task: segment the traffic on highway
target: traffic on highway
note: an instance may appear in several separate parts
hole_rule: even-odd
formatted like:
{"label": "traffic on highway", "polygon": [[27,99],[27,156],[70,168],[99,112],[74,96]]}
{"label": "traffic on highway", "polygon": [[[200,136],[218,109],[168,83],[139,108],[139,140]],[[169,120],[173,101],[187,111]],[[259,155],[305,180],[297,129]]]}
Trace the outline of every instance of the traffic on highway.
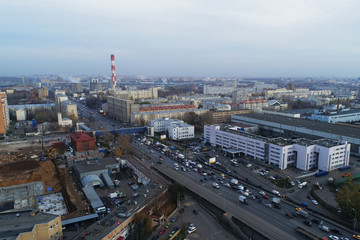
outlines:
{"label": "traffic on highway", "polygon": [[[351,231],[344,227],[339,225],[332,221],[323,217],[317,216],[307,209],[309,203],[316,205],[313,201],[306,202],[302,202],[302,206],[287,201],[285,194],[266,186],[254,184],[255,175],[267,174],[269,169],[256,168],[256,173],[249,170],[249,163],[241,159],[221,158],[228,162],[212,160],[213,156],[218,156],[223,153],[209,147],[208,152],[195,151],[190,154],[182,153],[174,148],[156,142],[152,142],[145,138],[139,138],[133,142],[135,147],[151,156],[152,164],[161,164],[174,171],[181,172],[183,176],[193,180],[194,184],[198,184],[211,190],[219,195],[219,197],[224,199],[224,204],[223,209],[227,211],[226,201],[231,201],[241,208],[244,208],[263,219],[266,219],[278,228],[285,229],[290,232],[299,232],[303,237],[296,233],[297,239],[304,239],[306,234],[318,237],[326,237],[329,239],[349,239],[352,235]],[[246,177],[240,175],[240,168],[247,172]],[[233,169],[237,169],[236,175]]]}

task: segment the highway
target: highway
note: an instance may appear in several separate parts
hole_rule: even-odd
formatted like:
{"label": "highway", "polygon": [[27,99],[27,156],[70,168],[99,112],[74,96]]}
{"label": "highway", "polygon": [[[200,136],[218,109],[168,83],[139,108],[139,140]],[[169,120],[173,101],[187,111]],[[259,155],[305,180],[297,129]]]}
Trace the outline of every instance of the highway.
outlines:
{"label": "highway", "polygon": [[[267,194],[270,198],[269,200],[263,199],[261,204],[256,200],[249,200],[249,205],[244,205],[238,201],[239,193],[228,187],[221,185],[219,189],[213,189],[211,177],[206,177],[211,180],[203,181],[204,177],[192,170],[184,172],[180,170],[176,171],[173,168],[173,163],[177,162],[162,154],[156,151],[151,152],[147,145],[140,146],[136,145],[137,148],[151,156],[154,167],[167,176],[182,184],[198,194],[202,197],[209,200],[217,206],[247,223],[255,229],[268,235],[270,239],[306,239],[295,231],[296,226],[300,226],[318,236],[328,236],[333,233],[323,233],[315,223],[311,228],[302,223],[305,219],[299,216],[295,218],[288,219],[285,215],[288,212],[295,213],[295,207],[285,202],[280,204],[281,209],[269,208],[264,205],[270,202],[271,194]],[[253,195],[259,196],[259,190],[245,184],[246,183],[240,183],[247,187]],[[342,236],[351,237],[351,232],[346,229],[341,229]],[[338,228],[329,221],[324,221],[323,225],[333,228]],[[164,160],[163,164],[157,164],[160,154]],[[309,219],[318,218],[310,214]],[[291,238],[282,238],[278,235],[286,236]],[[231,178],[227,178],[224,182],[229,182]]]}

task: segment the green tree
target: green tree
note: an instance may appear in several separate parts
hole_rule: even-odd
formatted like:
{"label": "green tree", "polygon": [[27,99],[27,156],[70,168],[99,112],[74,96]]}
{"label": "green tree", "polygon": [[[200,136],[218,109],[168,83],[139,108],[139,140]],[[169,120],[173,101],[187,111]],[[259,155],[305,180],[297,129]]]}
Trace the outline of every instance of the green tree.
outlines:
{"label": "green tree", "polygon": [[336,196],[336,200],[340,209],[342,210],[342,213],[349,217],[354,217],[355,213],[357,214],[357,219],[359,219],[360,209],[360,185],[352,181],[352,177],[350,176],[346,182],[345,182],[341,188],[339,188]]}

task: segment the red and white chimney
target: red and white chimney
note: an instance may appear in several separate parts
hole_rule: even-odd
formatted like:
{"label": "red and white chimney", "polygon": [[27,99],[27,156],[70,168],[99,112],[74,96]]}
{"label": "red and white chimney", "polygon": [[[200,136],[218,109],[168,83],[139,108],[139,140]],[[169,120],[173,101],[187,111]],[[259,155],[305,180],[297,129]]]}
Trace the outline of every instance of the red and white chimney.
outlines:
{"label": "red and white chimney", "polygon": [[110,83],[109,81],[109,88],[115,89],[116,87],[116,81],[115,66],[115,57],[112,53],[111,58],[111,66],[112,78]]}

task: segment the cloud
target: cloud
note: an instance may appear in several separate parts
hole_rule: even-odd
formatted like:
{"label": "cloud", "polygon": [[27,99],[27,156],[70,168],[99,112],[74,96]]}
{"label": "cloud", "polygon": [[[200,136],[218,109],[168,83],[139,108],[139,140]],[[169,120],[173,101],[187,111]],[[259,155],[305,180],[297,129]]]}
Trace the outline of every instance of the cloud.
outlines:
{"label": "cloud", "polygon": [[[290,74],[300,69],[312,69],[303,75],[326,75],[326,61],[339,62],[337,71],[352,76],[358,76],[358,68],[348,68],[356,64],[343,64],[346,57],[359,65],[359,57],[353,55],[359,50],[360,34],[357,30],[360,23],[360,16],[358,12],[360,2],[356,0],[321,0],[317,1],[303,0],[276,0],[272,1],[264,0],[138,0],[90,0],[65,0],[59,1],[37,0],[29,1],[13,0],[2,2],[0,12],[0,72],[11,74],[7,69],[17,69],[8,65],[15,64],[14,57],[23,62],[35,60],[41,65],[49,61],[59,63],[49,66],[48,71],[71,73],[77,73],[81,70],[85,73],[108,73],[108,54],[115,53],[117,57],[117,64],[124,66],[119,73],[149,73],[158,75],[175,73],[187,75],[208,75],[207,71],[220,74],[246,74],[246,69],[256,69],[259,75],[269,75]],[[43,69],[35,66],[31,69],[23,65],[24,72],[41,73]],[[310,67],[310,62],[319,66],[319,71]],[[336,74],[334,68],[328,68],[329,73]],[[268,68],[268,61],[272,61],[272,68]],[[285,59],[296,59],[293,64]],[[240,71],[238,65],[243,65]]]}

